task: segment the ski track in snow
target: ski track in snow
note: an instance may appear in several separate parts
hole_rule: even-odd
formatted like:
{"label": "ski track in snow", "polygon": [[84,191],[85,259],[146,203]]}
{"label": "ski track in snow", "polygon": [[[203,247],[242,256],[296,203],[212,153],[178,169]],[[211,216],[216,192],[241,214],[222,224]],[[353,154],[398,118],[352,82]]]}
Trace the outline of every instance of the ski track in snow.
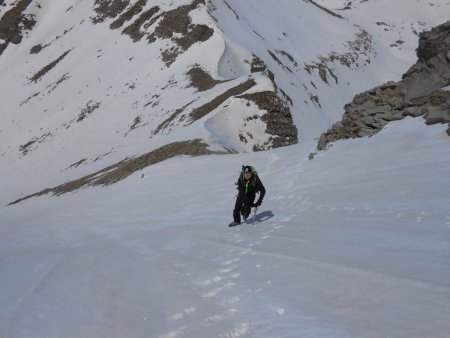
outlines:
{"label": "ski track in snow", "polygon": [[[220,311],[198,320],[200,324],[210,330],[213,326],[217,326],[226,321],[230,321],[238,323],[233,329],[220,333],[217,337],[231,338],[245,336],[252,328],[251,320],[240,319],[241,315],[240,307],[242,290],[234,290],[240,287],[241,281],[246,279],[248,274],[247,263],[241,264],[245,257],[256,255],[254,247],[264,245],[264,241],[270,240],[276,236],[276,232],[283,228],[283,222],[289,221],[292,217],[286,217],[278,222],[272,223],[268,222],[254,225],[244,223],[226,234],[226,240],[214,243],[219,244],[220,252],[220,257],[209,257],[209,267],[212,262],[215,266],[211,275],[199,280],[192,281],[194,293],[198,291],[203,301],[212,301],[219,307]],[[170,322],[187,320],[196,310],[194,306],[172,314],[167,318]],[[184,337],[189,331],[189,325],[181,322],[182,326],[159,336],[161,338],[172,337]],[[272,282],[269,277],[259,285],[252,285],[251,289],[247,289],[243,292],[251,295],[261,293],[263,289],[270,286]],[[268,304],[274,315],[281,316],[286,315],[286,309],[276,304]],[[243,233],[249,230],[253,232],[255,240],[251,240]],[[264,265],[264,261],[253,264],[256,269],[261,269]]]}

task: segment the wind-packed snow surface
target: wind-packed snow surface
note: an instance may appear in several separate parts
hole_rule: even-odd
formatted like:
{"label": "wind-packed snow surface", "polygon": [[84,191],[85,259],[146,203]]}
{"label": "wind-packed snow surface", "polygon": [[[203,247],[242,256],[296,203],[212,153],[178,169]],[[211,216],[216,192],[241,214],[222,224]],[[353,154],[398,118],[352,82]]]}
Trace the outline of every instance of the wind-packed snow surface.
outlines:
{"label": "wind-packed snow surface", "polygon": [[[0,19],[15,5],[30,3],[25,13],[37,21],[19,44],[10,43],[0,56],[0,338],[123,338],[194,338],[401,337],[448,337],[450,330],[450,184],[450,140],[443,125],[425,126],[423,119],[408,119],[391,124],[374,137],[340,142],[309,160],[321,133],[342,116],[343,106],[357,94],[389,80],[397,80],[416,60],[418,34],[450,18],[450,4],[447,0],[349,1],[188,0],[114,1],[114,5],[128,4],[117,17],[103,17],[95,11],[111,1],[0,1]],[[199,139],[213,150],[229,150],[238,154],[174,158],[146,168],[111,186],[84,189],[57,197],[47,195],[4,206],[21,197],[88,175],[125,159],[142,155],[169,143]],[[261,116],[267,112],[242,96],[249,95],[272,90],[289,107],[299,134],[299,145],[251,154],[255,145],[270,145],[270,135]],[[234,186],[241,164],[255,165],[268,192],[255,220],[229,229],[236,191]],[[177,43],[184,37],[180,29],[154,37],[155,31],[179,22],[189,23],[188,33],[200,28],[206,36],[184,50]],[[212,87],[198,88],[187,74],[200,67]],[[201,107],[211,107],[207,114],[191,122],[192,112]],[[253,86],[221,99],[223,95],[249,82]],[[166,20],[175,8],[183,20]],[[198,5],[187,14],[182,11],[194,2]],[[124,19],[119,30],[115,19]]]}
{"label": "wind-packed snow surface", "polygon": [[[108,188],[89,188],[59,197],[41,197],[0,209],[0,337],[149,337],[164,338],[259,337],[447,337],[450,330],[450,181],[448,177],[450,166],[449,139],[442,124],[425,128],[423,119],[408,119],[390,124],[375,137],[338,142],[311,160],[306,159],[314,145],[309,143],[260,153],[173,159],[145,169]],[[235,195],[234,184],[241,163],[255,165],[268,192],[254,222],[228,229]]]}

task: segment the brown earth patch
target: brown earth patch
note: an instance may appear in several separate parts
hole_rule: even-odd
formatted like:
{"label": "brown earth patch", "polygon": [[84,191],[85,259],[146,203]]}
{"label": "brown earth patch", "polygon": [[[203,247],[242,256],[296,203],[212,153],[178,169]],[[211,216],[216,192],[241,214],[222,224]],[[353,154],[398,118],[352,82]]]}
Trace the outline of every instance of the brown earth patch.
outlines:
{"label": "brown earth patch", "polygon": [[160,124],[152,133],[152,135],[156,135],[157,134],[163,130],[165,130],[179,115],[183,113],[186,108],[194,102],[196,101],[194,100],[185,105],[181,108],[177,109],[174,113],[172,113],[170,117],[169,117]]}
{"label": "brown earth patch", "polygon": [[[142,13],[143,9],[147,3],[147,0],[139,0],[127,9],[130,4],[130,0],[96,0],[94,10],[97,15],[91,19],[93,23],[100,23],[110,18],[116,19],[110,25],[110,29],[116,29],[122,27],[126,21],[130,20],[141,12],[141,15],[131,24],[122,30],[122,34],[128,35],[136,42],[141,40],[146,34],[149,43],[153,43],[158,39],[169,39],[176,44],[168,49],[161,51],[162,59],[168,67],[174,62],[179,55],[183,53],[193,45],[198,42],[203,42],[209,39],[215,31],[207,25],[197,24],[192,24],[189,13],[194,10],[201,4],[205,5],[205,0],[194,0],[188,4],[160,14],[156,15],[161,9],[156,6]],[[145,32],[151,26],[160,19],[154,31],[150,34]]]}
{"label": "brown earth patch", "polygon": [[100,107],[101,103],[99,102],[93,104],[91,99],[86,105],[86,107],[81,110],[81,113],[80,113],[76,122],[80,122],[84,120],[89,115],[94,111]]}
{"label": "brown earth patch", "polygon": [[61,61],[72,51],[70,50],[68,50],[55,60],[45,66],[29,79],[33,82],[37,82],[39,80],[52,69]]}
{"label": "brown earth patch", "polygon": [[22,154],[24,156],[28,154],[28,152],[29,152],[37,148],[38,146],[38,144],[45,142],[45,141],[47,138],[52,136],[51,132],[46,134],[42,135],[39,137],[33,137],[30,141],[23,145],[19,146],[19,150]]}
{"label": "brown earth patch", "polygon": [[109,18],[115,18],[121,14],[126,8],[129,4],[131,0],[96,0],[94,4],[95,5],[94,10],[97,15],[91,19],[94,24],[97,24],[103,22]]}
{"label": "brown earth patch", "polygon": [[239,95],[243,93],[251,88],[257,84],[252,78],[228,90],[222,94],[218,96],[211,101],[205,104],[200,107],[194,109],[190,114],[190,120],[189,124],[190,124],[206,115],[218,107],[224,102],[228,99],[233,96]]}
{"label": "brown earth patch", "polygon": [[23,30],[31,30],[35,26],[36,22],[33,15],[27,15],[23,13],[31,3],[33,0],[21,0],[16,2],[15,6],[3,15],[0,20],[0,38],[6,42],[0,44],[0,56],[7,47],[9,43],[18,44],[22,41],[23,35]]}
{"label": "brown earth patch", "polygon": [[70,165],[66,170],[72,168],[76,168],[82,164],[87,162],[87,159],[82,159]]}
{"label": "brown earth patch", "polygon": [[[190,4],[178,7],[163,14],[161,20],[153,33],[148,36],[149,43],[153,43],[158,39],[170,39],[177,45],[162,52],[162,59],[168,67],[175,61],[177,57],[192,46],[195,42],[203,42],[207,40],[213,35],[214,31],[213,29],[205,25],[192,24],[189,14],[192,10],[196,9],[198,5],[202,4],[205,5],[205,0],[194,0]],[[181,34],[181,37],[173,36],[176,34]]]}
{"label": "brown earth patch", "polygon": [[290,72],[291,73],[293,73],[293,71],[287,66],[282,62],[281,61],[272,51],[268,50],[269,55],[284,69]]}
{"label": "brown earth patch", "polygon": [[74,27],[74,26],[72,27],[64,30],[62,35],[60,35],[56,36],[53,40],[48,43],[44,45],[40,44],[38,44],[34,46],[30,49],[30,54],[37,54],[41,52],[44,49],[50,46],[51,44],[60,39],[65,35],[71,31]]}
{"label": "brown earth patch", "polygon": [[56,196],[75,191],[87,186],[97,186],[101,185],[105,186],[113,184],[126,178],[135,172],[143,169],[151,165],[155,164],[173,157],[185,155],[190,156],[196,156],[212,154],[223,154],[223,152],[213,152],[208,149],[208,145],[197,139],[194,140],[178,142],[165,145],[146,154],[133,158],[124,160],[99,171],[76,180],[68,182],[53,188],[49,188],[33,194],[24,197],[10,203],[8,205],[16,204],[33,197],[36,197],[51,193]]}
{"label": "brown earth patch", "polygon": [[119,18],[118,18],[110,24],[110,28],[113,29],[117,29],[123,26],[124,23],[132,19],[132,17],[142,12],[143,8],[146,4],[148,0],[138,0],[137,2],[126,11],[121,14],[120,14]]}
{"label": "brown earth patch", "polygon": [[[156,21],[159,16],[153,17],[153,16],[160,11],[160,7],[156,6],[144,12],[131,24],[124,29],[122,33],[130,36],[134,42],[140,41],[146,33],[140,30],[144,24],[144,29],[146,25],[150,26],[155,21]],[[148,21],[151,19],[150,23]]]}
{"label": "brown earth patch", "polygon": [[130,127],[130,131],[136,129],[141,122],[141,117],[139,116],[137,116],[134,120],[132,125]]}
{"label": "brown earth patch", "polygon": [[251,73],[254,73],[261,72],[265,73],[272,82],[274,85],[276,89],[277,87],[275,81],[275,76],[273,72],[269,70],[265,63],[257,56],[253,54],[253,58],[251,63],[250,65],[251,69]]}
{"label": "brown earth patch", "polygon": [[199,92],[206,91],[211,89],[218,84],[225,82],[225,81],[216,80],[211,76],[209,72],[206,71],[197,64],[186,73],[190,80],[191,86],[197,88]]}
{"label": "brown earth patch", "polygon": [[19,106],[22,106],[23,104],[27,104],[32,98],[37,97],[40,93],[41,92],[37,92],[30,96],[19,104]]}
{"label": "brown earth patch", "polygon": [[185,5],[169,11],[164,13],[162,19],[159,23],[155,30],[148,38],[149,42],[154,42],[158,38],[164,39],[168,39],[172,38],[175,33],[186,34],[191,24],[191,20],[188,14],[193,10],[200,4],[205,4],[205,0],[194,0],[191,4]]}
{"label": "brown earth patch", "polygon": [[56,82],[52,84],[47,86],[48,91],[48,95],[49,94],[55,90],[60,84],[70,78],[70,77],[69,73],[66,73],[62,75]]}
{"label": "brown earth patch", "polygon": [[290,145],[298,143],[298,131],[293,121],[289,107],[272,91],[267,91],[263,92],[260,92],[238,96],[238,98],[246,99],[255,103],[259,109],[268,111],[260,119],[267,124],[266,133],[274,136],[269,138],[269,143],[263,147],[258,147],[254,149],[254,151],[265,150],[269,148],[276,148]]}
{"label": "brown earth patch", "polygon": [[333,72],[329,65],[335,61],[346,67],[350,68],[354,66],[358,67],[357,62],[360,56],[364,56],[364,65],[368,65],[371,61],[370,57],[372,52],[372,36],[367,31],[360,29],[354,40],[348,41],[344,44],[348,47],[348,52],[341,54],[334,52],[329,53],[329,55],[325,57],[319,57],[319,62],[307,63],[304,64],[304,68],[310,75],[313,71],[317,71],[321,79],[328,84],[327,73],[331,76],[337,84],[338,82],[338,78]]}
{"label": "brown earth patch", "polygon": [[30,50],[30,54],[37,54],[41,51],[46,47],[49,45],[44,45],[44,46],[40,44],[33,46]]}

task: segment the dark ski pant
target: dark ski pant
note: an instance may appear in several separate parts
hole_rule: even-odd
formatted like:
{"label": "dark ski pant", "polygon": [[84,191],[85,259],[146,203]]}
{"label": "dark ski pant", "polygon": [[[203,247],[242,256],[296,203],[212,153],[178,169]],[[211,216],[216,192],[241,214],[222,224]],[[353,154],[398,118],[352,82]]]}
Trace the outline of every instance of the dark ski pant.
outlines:
{"label": "dark ski pant", "polygon": [[233,217],[235,222],[240,223],[241,221],[241,214],[250,214],[251,209],[251,205],[252,205],[255,198],[255,196],[248,196],[252,204],[249,205],[249,204],[244,201],[238,196],[236,200],[235,206],[233,212]]}

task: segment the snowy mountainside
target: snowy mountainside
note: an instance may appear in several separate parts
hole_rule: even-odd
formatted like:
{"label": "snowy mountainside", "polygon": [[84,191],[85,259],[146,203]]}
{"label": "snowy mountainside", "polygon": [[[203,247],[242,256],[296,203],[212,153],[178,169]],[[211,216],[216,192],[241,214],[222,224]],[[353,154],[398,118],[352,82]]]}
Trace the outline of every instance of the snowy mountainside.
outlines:
{"label": "snowy mountainside", "polygon": [[450,4],[446,1],[345,1],[278,1],[275,6],[271,0],[255,1],[231,1],[217,2],[215,13],[219,12],[218,25],[228,38],[240,46],[244,45],[265,62],[270,71],[274,73],[276,83],[293,103],[293,115],[300,132],[300,140],[309,140],[317,137],[333,123],[341,118],[343,105],[351,101],[354,95],[391,80],[399,80],[402,75],[417,59],[415,53],[419,33],[424,30],[429,30],[435,25],[445,22],[448,18]]}
{"label": "snowy mountainside", "polygon": [[[450,18],[449,0],[362,0],[358,1],[324,0],[93,0],[0,0],[0,337],[71,338],[292,338],[351,337],[447,338],[450,331],[450,181],[448,177],[450,161],[448,126],[439,123],[425,127],[425,119],[410,117],[384,125],[374,136],[336,141],[327,150],[316,153],[317,137],[342,116],[343,106],[356,95],[381,103],[377,95],[362,93],[389,80],[397,81],[415,62],[418,34]],[[255,165],[268,192],[255,218],[229,229],[236,193],[235,182],[242,164]],[[421,60],[431,69],[437,63]]]}
{"label": "snowy mountainside", "polygon": [[382,129],[389,122],[402,119],[408,116],[418,117],[423,116],[427,125],[442,123],[448,124],[447,134],[450,135],[450,93],[448,89],[450,82],[450,20],[433,28],[429,31],[421,32],[416,52],[418,60],[403,76],[399,82],[391,81],[354,96],[352,101],[344,106],[345,112],[341,120],[333,125],[329,130],[321,135],[318,144],[318,149],[324,149],[331,142],[341,139],[370,136]]}
{"label": "snowy mountainside", "polygon": [[[450,12],[447,2],[418,1],[412,5],[409,1],[398,1],[387,17],[385,1],[362,1],[343,11],[312,1],[218,1],[157,1],[99,0],[92,2],[69,0],[54,2],[22,0],[1,2],[0,37],[3,49],[0,58],[1,87],[0,156],[4,202],[90,174],[131,157],[141,155],[165,145],[200,139],[212,151],[247,151],[261,150],[316,138],[341,116],[343,106],[355,93],[399,76],[413,61],[418,31],[440,23]],[[389,16],[388,28],[378,23]],[[385,36],[395,37],[403,43],[393,43]]]}
{"label": "snowy mountainside", "polygon": [[[450,329],[449,269],[450,246],[450,181],[448,175],[450,165],[449,138],[443,125],[424,126],[423,119],[410,118],[390,124],[374,137],[341,141],[309,162],[308,154],[316,143],[309,142],[264,152],[171,159],[146,168],[107,188],[88,188],[58,197],[47,195],[0,209],[0,336],[14,338],[30,337],[143,338],[290,338],[353,337],[446,338]],[[248,162],[256,166],[268,192],[253,225],[249,222],[234,228],[226,227],[232,216],[238,165]]]}

